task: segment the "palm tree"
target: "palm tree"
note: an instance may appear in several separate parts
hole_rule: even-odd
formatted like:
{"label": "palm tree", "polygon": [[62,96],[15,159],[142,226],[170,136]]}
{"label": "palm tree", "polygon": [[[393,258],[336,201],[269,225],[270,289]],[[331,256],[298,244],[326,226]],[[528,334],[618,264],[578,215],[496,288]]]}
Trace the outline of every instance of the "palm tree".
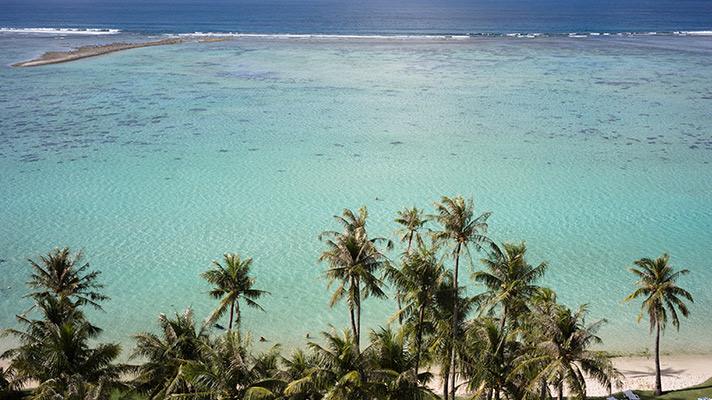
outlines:
{"label": "palm tree", "polygon": [[488,258],[481,259],[487,271],[477,271],[471,276],[474,281],[485,286],[487,291],[475,297],[480,306],[480,310],[492,310],[495,305],[501,305],[501,330],[504,331],[509,314],[517,315],[526,309],[526,301],[537,293],[541,288],[534,283],[546,273],[548,262],[543,262],[535,267],[527,263],[525,259],[526,245],[523,241],[518,244],[505,243],[500,246],[491,243],[491,251]]}
{"label": "palm tree", "polygon": [[318,368],[318,359],[314,353],[306,353],[300,348],[295,348],[288,357],[282,357],[281,362],[284,367],[281,374],[282,380],[289,383],[299,381],[299,385],[291,385],[289,395],[285,394],[285,398],[293,400],[300,400],[317,399],[321,398],[322,388],[317,386],[312,380],[306,379],[312,371]]}
{"label": "palm tree", "polygon": [[370,337],[371,344],[366,352],[370,357],[373,372],[377,379],[385,384],[384,400],[413,399],[439,399],[426,385],[432,376],[429,372],[417,374],[418,353],[412,351],[412,345],[408,339],[408,336],[402,327],[397,333],[388,328],[381,328],[377,331],[371,330]]}
{"label": "palm tree", "polygon": [[523,398],[516,381],[515,371],[516,365],[515,360],[522,352],[521,344],[514,340],[516,333],[507,333],[500,325],[490,318],[477,318],[467,328],[465,334],[463,358],[463,374],[467,383],[468,390],[475,393],[474,398],[486,393],[486,398],[497,400],[503,398]]}
{"label": "palm tree", "polygon": [[266,400],[274,399],[280,395],[285,385],[283,381],[270,376],[269,370],[265,366],[264,359],[273,359],[277,356],[274,349],[267,354],[257,358],[248,353],[250,341],[248,336],[243,339],[238,331],[233,331],[224,336],[211,341],[200,341],[200,347],[201,357],[197,360],[187,362],[183,369],[183,377],[194,386],[195,392],[182,396],[197,399],[229,399],[238,400],[243,399]]}
{"label": "palm tree", "polygon": [[249,277],[250,270],[252,262],[252,258],[241,259],[240,255],[236,253],[228,253],[224,255],[225,267],[213,260],[214,268],[205,272],[200,276],[215,286],[208,294],[215,299],[220,299],[220,306],[212,312],[208,320],[212,323],[216,322],[229,308],[229,316],[228,331],[232,331],[234,315],[236,320],[236,325],[239,329],[241,318],[239,300],[243,299],[248,306],[265,311],[255,300],[266,294],[271,294],[265,290],[252,289],[257,277]]}
{"label": "palm tree", "polygon": [[82,264],[82,249],[71,256],[68,247],[60,249],[56,248],[45,256],[40,254],[38,262],[28,259],[30,264],[34,271],[30,276],[32,280],[26,283],[30,288],[39,290],[22,297],[25,298],[30,297],[37,298],[52,295],[74,299],[78,305],[90,304],[97,309],[102,309],[98,302],[110,299],[98,291],[104,287],[96,281],[101,271],[86,271],[90,268],[88,263]]}
{"label": "palm tree", "polygon": [[97,338],[102,331],[88,322],[81,311],[66,297],[57,297],[49,295],[37,298],[35,309],[41,313],[42,318],[35,320],[29,318],[26,313],[17,317],[19,323],[24,326],[26,330],[9,329],[2,332],[16,337],[22,343],[20,347],[6,351],[0,358],[12,360],[7,373],[12,377],[12,388],[21,388],[31,381],[44,382],[42,388],[34,391],[33,395],[37,396],[49,390],[57,394],[66,395],[72,386],[73,379],[79,375],[86,384],[97,384],[101,382],[110,387],[116,387],[121,374],[127,371],[127,366],[113,363],[121,351],[119,344],[109,343],[100,343],[93,349],[89,343]]}
{"label": "palm tree", "polygon": [[28,398],[30,400],[47,400],[51,399],[68,400],[109,400],[116,385],[107,379],[103,379],[96,383],[87,382],[81,375],[76,375],[71,377],[65,392],[57,392],[57,380],[53,379],[40,383],[39,385]]}
{"label": "palm tree", "polygon": [[382,298],[387,296],[382,289],[382,281],[376,277],[376,273],[387,265],[387,260],[383,254],[375,245],[379,242],[386,242],[387,247],[391,247],[391,242],[383,238],[369,238],[366,231],[367,210],[363,205],[356,214],[347,209],[343,210],[341,217],[334,216],[337,222],[344,227],[343,232],[325,231],[318,238],[326,243],[328,250],[323,251],[317,263],[324,261],[328,263],[330,268],[326,270],[322,276],[329,279],[327,291],[336,280],[340,283],[331,298],[329,306],[331,307],[337,302],[345,297],[349,308],[351,327],[358,352],[360,340],[360,329],[361,299],[370,296]]}
{"label": "palm tree", "polygon": [[367,356],[359,352],[358,346],[351,331],[344,329],[340,337],[332,328],[332,332],[321,332],[326,344],[322,346],[314,342],[309,342],[308,346],[317,358],[317,366],[309,369],[305,377],[289,383],[284,391],[287,396],[294,396],[307,390],[319,389],[326,399],[340,400],[353,399],[375,399],[380,397],[384,391],[383,384],[377,381],[370,372]]}
{"label": "palm tree", "polygon": [[[397,211],[398,216],[394,221],[402,226],[402,228],[396,231],[393,235],[401,234],[400,241],[403,242],[407,240],[407,246],[404,254],[406,255],[410,253],[413,240],[415,240],[418,246],[423,246],[424,244],[418,230],[423,227],[427,220],[424,216],[423,209],[418,209],[415,205],[410,210],[404,206],[402,210]],[[396,295],[398,310],[402,310],[400,291]],[[398,319],[400,325],[402,325],[402,319],[400,316]]]}
{"label": "palm tree", "polygon": [[182,370],[188,361],[200,359],[201,342],[207,340],[207,332],[204,326],[197,330],[192,310],[188,309],[182,314],[175,313],[174,317],[170,318],[163,314],[158,314],[158,321],[160,329],[160,335],[148,332],[139,333],[132,337],[138,341],[131,355],[131,359],[140,358],[146,361],[137,368],[135,377],[132,381],[133,386],[138,392],[147,394],[148,399],[162,399],[177,393],[187,393],[193,390],[192,386],[183,377]]}
{"label": "palm tree", "polygon": [[[469,252],[469,245],[480,251],[482,243],[488,243],[489,239],[484,235],[488,227],[486,221],[492,213],[486,212],[476,217],[472,196],[467,201],[459,195],[454,198],[442,197],[440,203],[433,202],[437,214],[431,217],[442,226],[442,231],[435,232],[432,237],[434,242],[440,244],[447,244],[448,248],[452,247],[450,253],[455,260],[453,286],[455,297],[458,291],[459,259],[463,251]],[[453,302],[453,327],[455,327],[452,332],[453,342],[457,342],[458,332],[457,326],[459,318],[457,306],[459,302]],[[455,349],[453,346],[451,358],[451,370],[453,385],[451,395],[454,399],[454,384],[457,372],[455,367],[456,359]]]}
{"label": "palm tree", "polygon": [[580,306],[576,312],[552,302],[547,305],[535,305],[532,312],[529,331],[533,336],[532,347],[519,361],[521,368],[534,364],[538,372],[531,380],[528,391],[544,380],[558,389],[558,399],[563,400],[563,388],[565,384],[570,390],[569,397],[586,400],[586,385],[585,376],[592,378],[610,390],[612,382],[618,380],[620,375],[604,352],[589,350],[589,346],[602,343],[596,333],[606,320],[602,320],[586,325],[584,317],[586,313],[585,305]]}
{"label": "palm tree", "polygon": [[638,318],[639,323],[644,313],[648,313],[651,335],[655,330],[655,357],[656,379],[654,393],[657,397],[662,394],[659,355],[659,342],[660,332],[665,330],[669,315],[673,326],[679,330],[679,322],[678,311],[686,318],[689,314],[689,309],[683,300],[694,301],[690,293],[676,285],[676,282],[681,275],[689,274],[689,270],[685,269],[675,272],[673,266],[667,264],[670,256],[666,253],[655,259],[643,258],[633,262],[638,268],[628,268],[639,280],[634,284],[640,287],[622,302],[630,302],[639,297],[645,297]]}
{"label": "palm tree", "polygon": [[417,245],[422,245],[422,239],[418,231],[424,226],[427,221],[423,213],[423,209],[419,209],[414,206],[410,209],[405,207],[401,210],[397,211],[398,216],[394,221],[403,227],[393,234],[402,234],[400,238],[401,242],[407,241],[406,254],[410,251],[413,242],[415,239]]}
{"label": "palm tree", "polygon": [[424,326],[426,314],[433,314],[438,295],[444,289],[442,284],[446,276],[452,276],[436,258],[434,250],[429,250],[421,246],[417,252],[409,253],[405,256],[401,270],[392,278],[398,288],[399,296],[405,304],[391,319],[396,318],[400,319],[404,314],[408,319],[415,332],[415,343],[416,347],[414,369],[414,374],[418,373],[420,357],[422,349]]}
{"label": "palm tree", "polygon": [[[443,384],[443,399],[448,400],[451,392],[455,392],[457,388],[457,381],[450,381],[451,369],[451,362],[453,351],[456,355],[462,353],[462,340],[458,337],[458,342],[452,341],[454,301],[458,301],[457,308],[464,315],[468,315],[472,309],[474,304],[471,298],[461,297],[458,290],[453,296],[453,278],[452,273],[448,272],[441,283],[440,289],[435,292],[435,300],[434,307],[426,309],[426,314],[424,328],[426,329],[423,344],[426,349],[421,356],[427,355],[440,364],[440,374]],[[462,332],[465,326],[464,320],[458,320],[457,329]]]}

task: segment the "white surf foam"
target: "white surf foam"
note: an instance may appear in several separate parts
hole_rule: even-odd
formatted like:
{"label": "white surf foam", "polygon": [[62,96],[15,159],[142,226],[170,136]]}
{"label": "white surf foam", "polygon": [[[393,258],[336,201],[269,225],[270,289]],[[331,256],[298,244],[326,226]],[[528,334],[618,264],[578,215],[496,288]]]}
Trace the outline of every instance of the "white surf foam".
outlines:
{"label": "white surf foam", "polygon": [[0,28],[0,33],[12,33],[35,34],[71,35],[104,35],[117,34],[122,31],[118,29],[89,29],[67,28],[8,28]]}

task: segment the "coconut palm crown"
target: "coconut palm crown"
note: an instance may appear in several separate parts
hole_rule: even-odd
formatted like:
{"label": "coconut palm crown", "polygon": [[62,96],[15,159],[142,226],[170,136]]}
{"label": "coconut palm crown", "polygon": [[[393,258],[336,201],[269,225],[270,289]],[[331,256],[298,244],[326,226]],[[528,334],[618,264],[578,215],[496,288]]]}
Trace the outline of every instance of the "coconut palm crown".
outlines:
{"label": "coconut palm crown", "polygon": [[229,310],[228,332],[233,329],[233,320],[239,329],[241,317],[239,300],[241,299],[249,306],[264,311],[262,307],[255,301],[266,294],[271,294],[267,291],[253,288],[256,278],[249,276],[253,258],[242,259],[238,253],[228,253],[224,255],[225,267],[216,261],[211,262],[216,267],[205,272],[200,276],[215,286],[212,290],[206,292],[212,297],[220,300],[220,305],[208,318],[209,322],[214,323]]}
{"label": "coconut palm crown", "polygon": [[102,309],[98,302],[108,300],[109,297],[100,293],[103,286],[96,281],[101,271],[88,271],[89,263],[82,264],[82,249],[72,256],[67,246],[61,249],[57,248],[45,255],[39,254],[40,261],[28,260],[34,272],[30,276],[31,280],[25,284],[36,291],[22,297],[24,298],[31,297],[37,298],[51,295],[70,298],[79,305],[90,304],[97,309]]}

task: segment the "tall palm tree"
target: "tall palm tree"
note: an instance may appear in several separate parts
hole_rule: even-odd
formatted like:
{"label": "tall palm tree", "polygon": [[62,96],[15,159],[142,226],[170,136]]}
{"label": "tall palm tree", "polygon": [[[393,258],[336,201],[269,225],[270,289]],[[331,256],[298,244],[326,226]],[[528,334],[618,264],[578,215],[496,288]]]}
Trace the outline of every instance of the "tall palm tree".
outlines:
{"label": "tall palm tree", "polygon": [[662,394],[659,355],[659,342],[660,332],[665,329],[669,317],[673,326],[679,330],[679,321],[678,312],[687,318],[689,314],[689,310],[684,300],[694,302],[692,295],[685,290],[677,286],[676,282],[681,275],[689,274],[689,270],[685,269],[676,272],[672,266],[668,265],[669,255],[665,252],[662,257],[658,257],[654,260],[646,257],[633,262],[638,268],[628,268],[639,280],[634,284],[640,287],[626,298],[623,303],[630,302],[639,297],[645,297],[638,318],[639,323],[644,313],[648,313],[651,335],[655,330],[655,359],[656,377],[654,393],[657,397]]}
{"label": "tall palm tree", "polygon": [[385,242],[388,249],[393,245],[389,240],[382,238],[369,238],[366,229],[367,208],[363,205],[355,215],[351,210],[344,209],[341,217],[334,216],[337,222],[345,228],[342,232],[330,231],[322,232],[318,239],[324,241],[328,249],[323,251],[317,263],[326,262],[330,265],[322,276],[328,279],[327,291],[334,282],[340,282],[330,301],[330,307],[345,297],[349,308],[351,327],[358,352],[360,340],[360,329],[361,299],[370,296],[380,298],[387,297],[382,288],[382,281],[375,275],[388,264],[386,257],[375,245],[380,242]]}
{"label": "tall palm tree", "polygon": [[201,357],[200,348],[201,342],[207,340],[207,331],[204,327],[197,329],[192,310],[188,309],[182,314],[175,313],[172,319],[163,314],[158,315],[160,334],[145,332],[133,335],[137,343],[131,354],[131,359],[140,358],[145,360],[137,369],[132,384],[136,391],[146,394],[149,399],[163,399],[177,393],[187,393],[193,390],[193,386],[183,378],[182,370],[187,362],[193,360],[197,360]]}
{"label": "tall palm tree", "polygon": [[586,385],[585,376],[592,378],[610,390],[613,382],[619,380],[620,374],[614,367],[605,353],[588,349],[593,345],[603,343],[596,333],[606,320],[602,320],[586,325],[584,317],[587,311],[584,304],[574,313],[568,308],[550,303],[549,305],[535,305],[529,317],[531,319],[529,332],[533,335],[532,346],[519,360],[520,369],[534,364],[538,372],[530,381],[528,392],[543,380],[558,389],[558,399],[562,400],[564,384],[570,389],[569,397],[586,400]]}
{"label": "tall palm tree", "polygon": [[432,315],[437,305],[437,297],[443,290],[443,281],[448,276],[452,276],[435,257],[435,251],[420,247],[418,251],[409,253],[405,256],[401,270],[392,278],[398,288],[399,296],[405,304],[391,319],[396,318],[400,319],[405,314],[415,333],[415,343],[416,347],[414,368],[414,372],[417,376],[422,348],[424,326],[426,315]]}
{"label": "tall palm tree", "polygon": [[34,271],[30,276],[32,280],[26,283],[30,288],[38,290],[22,297],[32,297],[36,298],[51,295],[70,298],[79,305],[90,304],[97,309],[102,309],[98,302],[110,299],[98,291],[104,287],[96,281],[101,271],[88,271],[89,263],[82,264],[82,249],[72,256],[67,246],[61,249],[56,248],[45,256],[40,254],[38,262],[27,259]]}
{"label": "tall palm tree", "polygon": [[[457,342],[452,340],[453,322],[453,302],[458,301],[457,309],[464,315],[468,315],[473,308],[474,304],[472,298],[460,296],[459,290],[453,295],[453,275],[449,272],[443,279],[440,289],[436,291],[434,307],[426,309],[426,322],[423,327],[427,329],[423,341],[426,351],[420,356],[427,355],[433,360],[440,364],[440,376],[442,380],[443,399],[448,400],[452,391],[456,391],[458,386],[456,380],[450,381],[452,353],[461,354],[463,349],[461,337]],[[458,321],[457,329],[462,332],[465,327],[464,318]]]}
{"label": "tall palm tree", "polygon": [[[272,400],[279,396],[285,386],[284,382],[271,376],[268,370],[264,366],[261,357],[255,357],[248,352],[250,341],[248,336],[243,338],[238,331],[233,331],[224,336],[214,340],[200,341],[201,358],[187,362],[182,370],[183,377],[193,385],[196,392],[181,396],[196,399],[234,399]],[[264,358],[273,358],[276,354],[273,348]]]}
{"label": "tall palm tree", "polygon": [[241,317],[239,300],[242,299],[248,306],[264,311],[262,307],[255,301],[269,292],[252,288],[257,277],[249,277],[250,270],[252,263],[252,258],[241,259],[240,255],[236,253],[228,253],[224,255],[225,267],[213,260],[214,268],[205,272],[200,276],[215,286],[208,294],[215,299],[220,299],[220,305],[209,317],[209,321],[214,323],[229,310],[229,316],[228,331],[232,330],[234,316],[236,321],[235,325],[239,328]]}
{"label": "tall palm tree", "polygon": [[[401,234],[400,241],[403,242],[407,240],[407,246],[404,254],[406,255],[410,253],[412,244],[415,239],[417,246],[423,246],[422,238],[418,231],[424,226],[427,221],[423,213],[423,209],[418,209],[415,205],[410,209],[405,207],[401,210],[397,211],[398,216],[394,221],[403,227],[397,230],[394,234],[395,235]],[[398,311],[402,309],[400,291],[396,295]],[[398,319],[400,325],[402,325],[402,319],[400,316]]]}
{"label": "tall palm tree", "polygon": [[495,305],[501,305],[501,330],[504,331],[509,314],[517,315],[526,309],[527,300],[538,293],[541,288],[534,283],[543,276],[547,269],[549,263],[543,262],[535,267],[525,261],[526,245],[523,241],[517,244],[505,243],[499,246],[493,243],[488,258],[481,259],[487,271],[477,271],[471,276],[474,281],[485,286],[486,291],[475,298],[480,306],[480,310],[492,310]]}
{"label": "tall palm tree", "polygon": [[[442,226],[442,230],[434,233],[432,237],[435,243],[447,245],[450,253],[455,260],[453,286],[455,296],[458,290],[459,260],[463,251],[469,252],[470,245],[479,251],[482,245],[491,241],[484,235],[488,227],[486,221],[492,213],[486,212],[476,217],[472,196],[466,200],[460,194],[454,198],[443,196],[440,203],[434,202],[436,214],[431,217]],[[457,342],[459,313],[457,308],[458,302],[453,302],[453,329],[452,334],[453,342]],[[453,347],[451,358],[451,371],[453,384],[456,377],[456,358],[455,348]],[[454,398],[454,384],[450,395]]]}

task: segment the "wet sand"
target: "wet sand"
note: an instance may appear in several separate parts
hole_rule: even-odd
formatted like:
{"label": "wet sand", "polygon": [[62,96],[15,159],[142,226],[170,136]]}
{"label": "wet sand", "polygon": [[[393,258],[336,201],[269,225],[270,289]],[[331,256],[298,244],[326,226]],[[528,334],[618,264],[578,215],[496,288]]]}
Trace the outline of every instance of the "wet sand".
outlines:
{"label": "wet sand", "polygon": [[71,51],[62,51],[48,52],[36,59],[28,61],[19,62],[12,65],[14,67],[29,67],[63,63],[114,52],[118,51],[144,47],[179,44],[189,42],[196,42],[201,43],[228,40],[232,40],[229,38],[198,38],[196,39],[167,39],[159,41],[134,43],[114,43],[96,46],[92,45],[87,46],[83,46]]}

